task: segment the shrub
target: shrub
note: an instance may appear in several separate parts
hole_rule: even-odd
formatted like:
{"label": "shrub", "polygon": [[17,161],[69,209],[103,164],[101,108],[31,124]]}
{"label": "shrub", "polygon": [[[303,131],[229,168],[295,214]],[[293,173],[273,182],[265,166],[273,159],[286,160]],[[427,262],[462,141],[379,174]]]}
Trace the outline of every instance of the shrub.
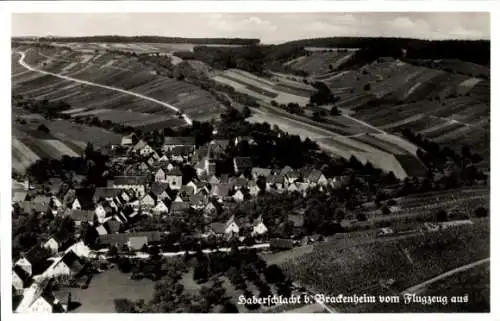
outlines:
{"label": "shrub", "polygon": [[37,130],[48,134],[50,131],[48,127],[47,128],[44,124],[40,124],[42,125],[39,125],[37,129],[39,129]]}

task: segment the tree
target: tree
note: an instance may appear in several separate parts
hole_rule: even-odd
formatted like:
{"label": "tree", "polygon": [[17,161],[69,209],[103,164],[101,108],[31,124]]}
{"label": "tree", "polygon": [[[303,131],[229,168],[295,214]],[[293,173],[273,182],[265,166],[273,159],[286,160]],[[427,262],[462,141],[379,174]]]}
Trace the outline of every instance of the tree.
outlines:
{"label": "tree", "polygon": [[37,130],[43,132],[47,134],[50,132],[49,128],[43,124],[42,124],[38,126]]}
{"label": "tree", "polygon": [[267,282],[273,284],[284,282],[285,278],[285,277],[282,271],[276,264],[272,264],[265,269],[264,274],[265,277]]}
{"label": "tree", "polygon": [[247,118],[251,116],[251,111],[248,106],[245,106],[243,109],[242,114],[244,118]]}
{"label": "tree", "polygon": [[477,217],[487,217],[488,215],[488,210],[486,208],[482,207],[479,207],[475,209],[474,213],[476,216]]}
{"label": "tree", "polygon": [[229,301],[228,301],[224,303],[222,308],[220,311],[220,313],[239,313],[239,312],[238,308],[234,304]]}
{"label": "tree", "polygon": [[439,222],[444,222],[448,220],[448,214],[445,210],[441,210],[437,212],[436,216],[436,220]]}
{"label": "tree", "polygon": [[335,106],[333,107],[332,107],[330,111],[330,115],[335,116],[340,116],[341,114],[340,110]]}
{"label": "tree", "polygon": [[391,213],[390,209],[386,206],[383,206],[381,210],[382,212],[382,214],[387,215]]}
{"label": "tree", "polygon": [[363,88],[364,91],[370,91],[371,89],[371,84],[368,83],[364,85]]}

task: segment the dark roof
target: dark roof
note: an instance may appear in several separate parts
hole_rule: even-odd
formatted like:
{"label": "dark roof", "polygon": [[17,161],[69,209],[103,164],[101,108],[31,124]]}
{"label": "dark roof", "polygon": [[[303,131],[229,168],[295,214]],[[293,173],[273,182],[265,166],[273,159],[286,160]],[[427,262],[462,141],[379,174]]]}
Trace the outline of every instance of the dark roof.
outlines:
{"label": "dark roof", "polygon": [[102,244],[116,244],[121,245],[126,244],[131,237],[137,237],[146,236],[149,243],[150,242],[154,242],[162,240],[162,233],[158,231],[143,231],[141,232],[128,233],[112,234],[102,235],[98,237],[99,243]]}
{"label": "dark roof", "polygon": [[194,147],[195,143],[195,138],[190,136],[185,136],[187,137],[165,137],[164,140],[164,145],[193,145]]}
{"label": "dark roof", "polygon": [[151,186],[151,193],[152,193],[156,196],[158,196],[166,190],[168,186],[168,184],[166,183],[153,182]]}
{"label": "dark roof", "polygon": [[40,246],[35,246],[25,254],[26,259],[31,263],[32,269],[32,275],[36,275],[41,273],[45,271],[53,262],[47,260],[51,255],[50,251]]}
{"label": "dark roof", "polygon": [[312,170],[308,175],[307,177],[310,181],[317,182],[323,173],[319,170]]}
{"label": "dark roof", "polygon": [[95,213],[93,210],[71,210],[70,213],[70,217],[75,221],[85,222],[89,222],[93,221],[93,220]]}
{"label": "dark roof", "polygon": [[145,185],[147,182],[148,177],[146,176],[115,176],[114,179],[113,184],[118,186],[123,185]]}
{"label": "dark roof", "polygon": [[111,219],[111,220],[106,221],[104,225],[107,230],[110,234],[114,234],[119,232],[121,228],[121,223],[119,222],[115,219]]}
{"label": "dark roof", "polygon": [[63,256],[62,261],[63,262],[71,269],[74,274],[76,274],[80,273],[83,269],[83,263],[79,257],[79,256],[74,253],[73,251],[69,251]]}
{"label": "dark roof", "polygon": [[30,282],[32,281],[32,280],[29,274],[24,269],[17,265],[16,264],[13,268],[13,270],[19,277],[22,280],[23,284],[24,287],[28,287]]}
{"label": "dark roof", "polygon": [[250,157],[235,157],[234,160],[234,162],[239,169],[244,169],[251,168],[252,166],[252,161]]}
{"label": "dark roof", "polygon": [[94,209],[94,203],[93,198],[94,192],[92,189],[88,188],[84,188],[80,189],[76,189],[76,196],[79,202],[82,209],[83,210],[87,210]]}
{"label": "dark roof", "polygon": [[183,185],[179,191],[178,194],[179,195],[182,197],[194,195],[195,190],[193,186]]}
{"label": "dark roof", "polygon": [[167,155],[180,156],[186,156],[193,152],[194,149],[193,146],[174,146],[167,152],[166,153]]}
{"label": "dark roof", "polygon": [[98,187],[95,189],[94,196],[94,200],[98,201],[102,198],[113,198],[121,194],[122,190],[123,189],[118,188],[106,187]]}
{"label": "dark roof", "polygon": [[219,222],[215,222],[210,224],[210,230],[217,234],[224,234],[225,232],[226,224],[224,223]]}

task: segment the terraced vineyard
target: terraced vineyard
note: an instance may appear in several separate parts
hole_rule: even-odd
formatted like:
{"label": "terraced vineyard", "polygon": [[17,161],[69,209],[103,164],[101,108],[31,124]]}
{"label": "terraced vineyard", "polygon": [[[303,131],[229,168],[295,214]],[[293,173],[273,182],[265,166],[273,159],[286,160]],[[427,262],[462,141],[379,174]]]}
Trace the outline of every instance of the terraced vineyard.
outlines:
{"label": "terraced vineyard", "polygon": [[[456,227],[441,232],[410,236],[406,238],[400,238],[374,239],[369,243],[358,244],[353,240],[351,245],[341,247],[329,242],[315,247],[313,252],[304,255],[282,265],[287,274],[301,284],[318,292],[331,295],[344,294],[388,295],[400,292],[407,288],[447,271],[472,262],[489,257],[489,227],[487,222],[479,222],[471,226]],[[357,307],[344,304],[340,306],[333,306],[341,311],[350,311]]]}
{"label": "terraced vineyard", "polygon": [[[205,119],[220,115],[223,109],[219,102],[207,92],[190,84],[165,77],[156,75],[155,71],[144,66],[136,58],[121,56],[111,53],[84,53],[55,48],[27,49],[25,61],[33,67],[55,74],[104,86],[108,86],[150,97],[151,101],[138,97],[132,96],[125,92],[81,83],[31,71],[20,74],[13,74],[13,92],[22,96],[37,99],[47,99],[51,101],[63,100],[73,107],[73,111],[67,111],[72,116],[91,115],[103,120],[109,120],[143,130],[148,130],[166,127],[177,127],[185,124],[183,119],[170,109],[155,101],[172,105],[193,119]],[[14,70],[21,70],[22,66],[17,63],[18,55],[13,55]]]}

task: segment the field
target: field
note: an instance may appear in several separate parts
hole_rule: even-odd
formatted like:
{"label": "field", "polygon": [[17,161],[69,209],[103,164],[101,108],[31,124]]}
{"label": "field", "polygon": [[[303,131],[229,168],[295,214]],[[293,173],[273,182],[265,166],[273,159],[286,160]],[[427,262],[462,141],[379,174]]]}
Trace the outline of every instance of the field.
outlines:
{"label": "field", "polygon": [[[207,92],[188,83],[157,75],[153,69],[144,65],[135,57],[120,56],[116,54],[97,51],[90,54],[77,51],[64,50],[60,48],[24,48],[26,52],[25,62],[34,67],[53,74],[44,74],[33,71],[12,76],[13,92],[22,96],[37,99],[47,99],[53,101],[64,101],[71,105],[74,110],[85,111],[104,108],[115,110],[115,114],[96,114],[96,117],[119,122],[119,118],[124,111],[149,114],[144,120],[130,123],[131,126],[144,130],[167,127],[178,127],[185,123],[177,117],[175,110],[180,110],[194,120],[199,119],[208,119],[221,113],[223,108],[219,102]],[[19,55],[13,54],[14,71],[20,68],[18,61]]]}
{"label": "field", "polygon": [[[405,289],[451,269],[485,258],[489,257],[489,227],[483,223],[477,223],[472,226],[458,227],[440,232],[420,235],[413,235],[405,238],[377,240],[371,243],[339,248],[335,247],[333,243],[329,242],[317,246],[311,253],[282,265],[288,274],[301,284],[321,293],[336,295],[340,293],[345,295],[354,294],[362,294],[373,295],[399,293]],[[349,311],[353,306],[344,305],[336,307],[341,311]]]}
{"label": "field", "polygon": [[351,58],[354,52],[350,51],[329,51],[311,50],[311,52],[308,52],[306,56],[303,56],[287,62],[284,64],[296,70],[304,71],[311,76],[321,75],[332,71],[338,68],[342,64]]}
{"label": "field", "polygon": [[71,312],[76,313],[114,313],[114,299],[119,299],[123,298],[135,301],[142,299],[146,301],[152,299],[155,283],[149,279],[137,280],[130,280],[130,274],[126,274],[122,273],[116,269],[112,269],[95,275],[87,289],[68,289],[60,290],[58,294],[61,299],[66,298],[68,291],[71,292],[72,300],[79,304],[79,307]]}
{"label": "field", "polygon": [[280,104],[296,103],[304,107],[309,101],[309,97],[314,91],[312,87],[308,86],[304,86],[304,84],[275,75],[272,80],[263,78],[241,70],[235,69],[229,69],[218,75],[215,75],[212,79],[218,82],[232,87],[238,92],[244,93],[264,102],[268,103],[273,100]]}
{"label": "field", "polygon": [[[40,117],[32,117],[39,115],[27,114],[17,109],[19,108],[13,108],[13,113],[17,119],[24,120],[27,124],[21,124],[16,121],[12,121],[12,163],[13,169],[19,172],[24,172],[26,168],[37,160],[42,158],[59,159],[65,155],[75,157],[80,156],[85,149],[88,142],[97,147],[101,147],[111,144],[119,144],[122,136],[97,127],[76,124],[66,120],[57,119],[55,120],[46,120]],[[44,124],[50,130],[49,134],[43,133],[37,130],[37,126]]]}

